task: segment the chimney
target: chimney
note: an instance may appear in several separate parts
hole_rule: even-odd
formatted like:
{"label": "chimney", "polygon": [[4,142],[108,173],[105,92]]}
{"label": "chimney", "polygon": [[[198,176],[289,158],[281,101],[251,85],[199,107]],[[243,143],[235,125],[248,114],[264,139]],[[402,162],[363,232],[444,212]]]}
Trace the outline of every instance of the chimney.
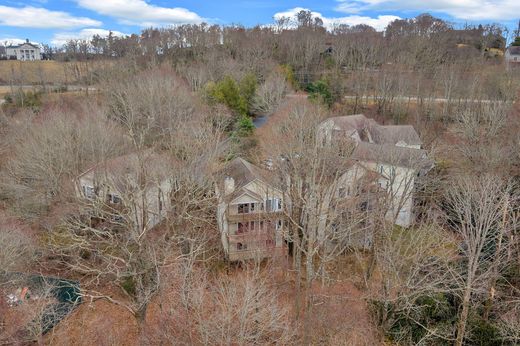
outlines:
{"label": "chimney", "polygon": [[235,182],[233,178],[228,176],[224,180],[224,195],[227,195],[232,193],[235,189]]}

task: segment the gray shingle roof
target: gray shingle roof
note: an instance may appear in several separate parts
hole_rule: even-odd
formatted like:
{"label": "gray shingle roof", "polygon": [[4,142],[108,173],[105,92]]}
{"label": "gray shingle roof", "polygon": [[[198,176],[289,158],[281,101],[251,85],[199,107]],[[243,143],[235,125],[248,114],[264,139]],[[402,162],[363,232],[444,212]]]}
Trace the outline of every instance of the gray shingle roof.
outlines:
{"label": "gray shingle roof", "polygon": [[512,55],[520,55],[520,46],[511,46],[506,50]]}
{"label": "gray shingle roof", "polygon": [[[96,164],[85,172],[81,174],[78,178],[87,177],[94,180],[109,181],[120,191],[126,191],[129,187],[137,185],[142,173],[146,176],[147,184],[155,185],[154,184],[168,178],[171,172],[171,165],[169,159],[164,155],[156,153],[151,150],[145,150],[141,152],[141,161],[136,152],[121,156]],[[142,169],[140,166],[141,162],[143,165]]]}
{"label": "gray shingle roof", "polygon": [[[246,192],[242,188],[251,182],[258,179],[271,186],[273,182],[273,177],[269,171],[262,169],[243,159],[244,158],[237,157],[228,163],[218,174],[220,179],[219,189],[224,192],[224,178],[229,177],[234,178],[234,192],[224,197],[226,201],[231,201]],[[258,196],[253,192],[249,191],[247,192],[261,199],[262,198]]]}
{"label": "gray shingle roof", "polygon": [[265,182],[270,181],[269,172],[262,169],[256,166],[240,157],[237,157],[228,163],[224,169],[222,170],[220,174],[222,178],[226,177],[230,177],[234,179],[235,183],[235,190],[239,189],[244,186],[257,179],[259,179]]}
{"label": "gray shingle roof", "polygon": [[372,127],[370,131],[372,137],[375,143],[382,144],[392,144],[394,145],[402,141],[409,145],[421,145],[422,143],[419,136],[415,130],[412,125],[397,125],[383,126],[377,125],[379,126]]}
{"label": "gray shingle roof", "polygon": [[40,48],[36,45],[29,42],[25,42],[17,45],[10,45],[6,47],[9,48],[14,49],[19,48],[24,45],[28,45],[36,49],[38,49]]}
{"label": "gray shingle roof", "polygon": [[363,114],[357,114],[355,115],[333,117],[326,120],[327,121],[332,121],[336,127],[343,131],[349,132],[357,131],[360,137],[364,141],[364,130],[368,131],[374,142],[380,144],[390,144],[394,145],[403,140],[407,145],[421,145],[422,143],[419,136],[412,125],[389,125],[385,126],[377,124],[373,119],[366,118]]}
{"label": "gray shingle roof", "polygon": [[426,150],[389,145],[382,145],[373,143],[359,142],[352,154],[352,158],[356,160],[393,165],[394,166],[404,167],[418,169],[429,169],[432,167],[433,163],[428,157]]}
{"label": "gray shingle roof", "polygon": [[418,169],[432,168],[433,163],[428,157],[425,150],[399,145],[401,141],[404,144],[410,146],[422,145],[422,141],[412,125],[389,125],[385,126],[377,124],[373,119],[366,118],[363,114],[357,114],[355,115],[343,116],[330,118],[325,121],[333,121],[335,129],[332,130],[334,136],[345,136],[345,132],[349,135],[355,131],[358,133],[360,139],[357,143],[352,155],[353,160],[388,164],[403,167]]}

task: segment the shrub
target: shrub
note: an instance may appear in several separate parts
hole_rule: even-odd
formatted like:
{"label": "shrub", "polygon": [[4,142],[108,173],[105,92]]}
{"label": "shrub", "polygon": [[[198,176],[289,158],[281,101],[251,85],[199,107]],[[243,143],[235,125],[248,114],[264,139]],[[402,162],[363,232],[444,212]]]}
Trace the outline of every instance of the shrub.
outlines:
{"label": "shrub", "polygon": [[227,105],[232,110],[241,115],[245,115],[249,114],[252,101],[256,91],[257,85],[256,77],[252,74],[248,74],[238,83],[228,75],[222,80],[216,83],[211,82],[206,85],[206,92],[209,97],[215,101]]}
{"label": "shrub", "polygon": [[235,125],[235,132],[237,136],[242,137],[246,137],[250,136],[253,132],[255,127],[250,117],[246,115],[242,115],[238,120]]}
{"label": "shrub", "polygon": [[491,323],[479,317],[480,316],[476,316],[469,321],[468,330],[469,328],[470,334],[469,339],[471,340],[471,344],[474,345],[486,346],[503,345],[501,338],[498,328]]}
{"label": "shrub", "polygon": [[295,77],[293,68],[289,65],[281,65],[280,68],[282,73],[285,77],[285,79],[291,86],[294,90],[300,90],[300,86],[298,82]]}
{"label": "shrub", "polygon": [[4,98],[6,102],[6,104],[11,105],[18,107],[23,107],[37,109],[41,106],[41,101],[42,91],[30,91],[24,92],[22,89],[11,94],[7,94]]}
{"label": "shrub", "polygon": [[136,285],[135,281],[132,276],[128,276],[123,278],[120,284],[121,286],[129,295],[134,296],[135,296],[136,292]]}
{"label": "shrub", "polygon": [[431,330],[435,330],[437,335],[442,335],[448,337],[453,337],[457,307],[454,298],[450,295],[438,293],[438,294],[433,293],[430,295],[424,295],[417,297],[411,302],[406,303],[398,300],[394,302],[387,302],[374,300],[370,302],[370,310],[378,325],[389,339],[394,342],[405,345],[412,344],[416,344],[421,340],[425,342],[424,338],[428,337],[428,344],[436,345],[443,344],[443,339],[435,335],[429,335],[425,327]]}
{"label": "shrub", "polygon": [[306,90],[309,94],[309,99],[316,100],[321,102],[329,107],[333,104],[334,101],[330,87],[326,81],[322,80],[318,80],[317,82],[311,83],[307,86]]}

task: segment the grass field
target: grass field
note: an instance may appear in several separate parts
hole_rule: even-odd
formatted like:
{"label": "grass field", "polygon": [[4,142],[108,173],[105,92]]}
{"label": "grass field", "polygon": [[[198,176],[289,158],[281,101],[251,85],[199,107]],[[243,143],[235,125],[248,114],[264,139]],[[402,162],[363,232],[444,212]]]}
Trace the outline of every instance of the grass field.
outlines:
{"label": "grass field", "polygon": [[[83,62],[38,61],[30,61],[0,60],[0,86],[8,86],[12,83],[18,85],[23,85],[48,84],[52,85],[71,84],[76,84],[79,78],[82,78],[87,70],[87,65]],[[88,65],[88,69],[92,71],[96,69],[106,67],[113,63],[112,61],[89,61]]]}
{"label": "grass field", "polygon": [[20,61],[2,60],[0,63],[0,84],[9,85],[10,81],[20,84],[28,85],[45,83],[56,84],[66,83],[69,74],[68,70],[71,68],[70,63],[59,62],[55,61],[28,61],[24,62]]}

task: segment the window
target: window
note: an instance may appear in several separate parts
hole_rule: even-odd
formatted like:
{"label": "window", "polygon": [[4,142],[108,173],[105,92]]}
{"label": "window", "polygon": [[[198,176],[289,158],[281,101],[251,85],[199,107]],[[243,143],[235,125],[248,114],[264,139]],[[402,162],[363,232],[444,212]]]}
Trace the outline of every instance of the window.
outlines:
{"label": "window", "polygon": [[282,220],[278,220],[275,227],[276,227],[276,230],[280,230],[282,227]]}
{"label": "window", "polygon": [[266,247],[274,247],[275,245],[275,241],[273,239],[269,239],[267,240],[266,241]]}
{"label": "window", "polygon": [[114,194],[108,194],[108,198],[109,202],[113,204],[117,204],[121,203],[121,198],[118,196]]}
{"label": "window", "polygon": [[83,188],[83,192],[85,197],[90,199],[95,197],[95,192],[94,187],[86,185],[84,185]]}
{"label": "window", "polygon": [[259,229],[262,230],[264,229],[264,222],[265,221],[261,220],[259,225]]}
{"label": "window", "polygon": [[277,211],[281,210],[282,206],[282,202],[281,199],[276,199],[276,198],[274,199],[270,199],[266,200],[266,211],[270,212]]}
{"label": "window", "polygon": [[238,213],[240,214],[249,213],[253,213],[255,209],[255,203],[240,203],[242,204],[238,204]]}
{"label": "window", "polygon": [[254,231],[255,229],[255,223],[256,222],[252,221],[250,223],[250,228],[249,229]]}
{"label": "window", "polygon": [[238,207],[238,213],[241,214],[245,213],[249,213],[249,203],[244,203],[246,204],[239,204]]}
{"label": "window", "polygon": [[340,187],[342,188],[339,188],[338,194],[340,198],[345,198],[346,196],[346,189],[344,187]]}
{"label": "window", "polygon": [[240,234],[247,232],[247,228],[246,224],[239,222],[237,225],[237,233]]}
{"label": "window", "polygon": [[243,250],[247,250],[247,245],[242,243],[237,243],[237,250],[241,251]]}

